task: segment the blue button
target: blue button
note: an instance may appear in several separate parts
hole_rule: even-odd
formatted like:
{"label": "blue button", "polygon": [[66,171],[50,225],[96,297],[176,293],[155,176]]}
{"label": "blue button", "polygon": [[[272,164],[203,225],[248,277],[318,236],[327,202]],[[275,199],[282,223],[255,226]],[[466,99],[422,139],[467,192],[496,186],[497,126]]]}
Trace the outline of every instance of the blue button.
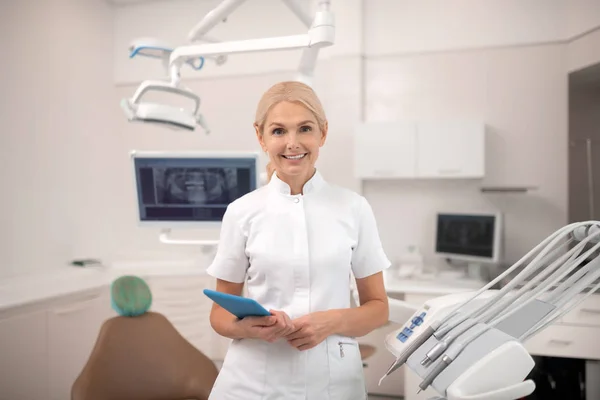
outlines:
{"label": "blue button", "polygon": [[405,327],[402,332],[402,333],[408,337],[412,335],[413,331],[410,329]]}
{"label": "blue button", "polygon": [[423,322],[423,320],[426,315],[425,311],[424,313],[422,313],[418,316],[412,319],[414,320],[410,321],[417,326],[420,326]]}
{"label": "blue button", "polygon": [[411,330],[414,330],[418,325],[417,326],[414,322],[410,327]]}
{"label": "blue button", "polygon": [[396,337],[403,343],[405,343],[407,340],[409,338],[405,335],[401,333]]}

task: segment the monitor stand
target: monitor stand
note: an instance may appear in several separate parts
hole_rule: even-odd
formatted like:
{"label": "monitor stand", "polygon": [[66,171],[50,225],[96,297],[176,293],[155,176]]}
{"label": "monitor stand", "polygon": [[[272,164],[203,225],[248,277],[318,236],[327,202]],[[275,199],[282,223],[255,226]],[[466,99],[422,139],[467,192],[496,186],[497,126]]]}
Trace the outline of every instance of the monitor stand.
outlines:
{"label": "monitor stand", "polygon": [[190,240],[172,239],[170,236],[171,232],[171,228],[165,228],[160,231],[159,237],[159,241],[164,244],[183,245],[199,246],[203,253],[209,253],[213,251],[217,246],[219,242],[218,240]]}
{"label": "monitor stand", "polygon": [[459,263],[452,263],[446,259],[446,265],[450,265],[450,269],[444,268],[442,271],[438,271],[437,276],[438,279],[455,280],[484,281],[485,274],[484,270],[487,264],[475,261],[462,261]]}
{"label": "monitor stand", "polygon": [[483,265],[482,263],[472,262],[468,262],[467,265],[465,272],[466,272],[466,276],[468,279],[479,280],[483,280],[483,275],[482,273]]}

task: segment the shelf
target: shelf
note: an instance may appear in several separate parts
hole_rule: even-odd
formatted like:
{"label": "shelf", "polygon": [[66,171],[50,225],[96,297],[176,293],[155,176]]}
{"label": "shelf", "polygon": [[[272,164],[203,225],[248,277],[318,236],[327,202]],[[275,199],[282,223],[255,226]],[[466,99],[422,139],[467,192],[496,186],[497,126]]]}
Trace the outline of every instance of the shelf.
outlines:
{"label": "shelf", "polygon": [[525,193],[539,189],[533,186],[487,186],[485,187],[481,187],[480,190],[483,193]]}

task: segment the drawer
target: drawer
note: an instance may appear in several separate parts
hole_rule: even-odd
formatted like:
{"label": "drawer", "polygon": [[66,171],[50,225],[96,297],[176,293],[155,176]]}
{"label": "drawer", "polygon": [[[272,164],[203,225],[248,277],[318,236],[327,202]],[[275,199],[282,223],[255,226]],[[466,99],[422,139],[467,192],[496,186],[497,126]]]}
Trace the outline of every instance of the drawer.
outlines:
{"label": "drawer", "polygon": [[598,338],[600,335],[600,328],[557,324],[548,327],[524,343],[527,350],[533,355],[571,358],[590,359],[600,360],[600,342]]}
{"label": "drawer", "polygon": [[600,327],[600,295],[591,295],[572,310],[561,318],[561,323],[576,325],[582,325],[587,326]]}

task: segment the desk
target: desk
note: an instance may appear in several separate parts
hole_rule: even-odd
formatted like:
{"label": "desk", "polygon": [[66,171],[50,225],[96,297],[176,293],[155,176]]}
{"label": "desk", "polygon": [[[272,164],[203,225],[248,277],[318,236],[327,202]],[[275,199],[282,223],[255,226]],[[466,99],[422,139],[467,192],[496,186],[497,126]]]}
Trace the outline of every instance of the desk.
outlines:
{"label": "desk", "polygon": [[[563,317],[526,342],[525,347],[533,356],[542,356],[587,359],[587,400],[600,398],[600,364],[600,344],[597,339],[600,334],[600,293],[591,296]],[[420,379],[406,367],[401,368],[383,382],[381,388],[376,384],[394,359],[383,344],[387,334],[402,326],[391,323],[365,337],[365,342],[376,346],[377,350],[371,359],[365,373],[369,392],[391,396],[405,395],[404,400],[425,400],[439,395],[430,389],[417,395]],[[451,294],[478,290],[486,284],[475,280],[439,279],[435,280],[399,279],[394,276],[394,271],[386,271],[385,278],[386,290],[389,297],[403,300],[416,305],[420,305],[432,298]]]}

